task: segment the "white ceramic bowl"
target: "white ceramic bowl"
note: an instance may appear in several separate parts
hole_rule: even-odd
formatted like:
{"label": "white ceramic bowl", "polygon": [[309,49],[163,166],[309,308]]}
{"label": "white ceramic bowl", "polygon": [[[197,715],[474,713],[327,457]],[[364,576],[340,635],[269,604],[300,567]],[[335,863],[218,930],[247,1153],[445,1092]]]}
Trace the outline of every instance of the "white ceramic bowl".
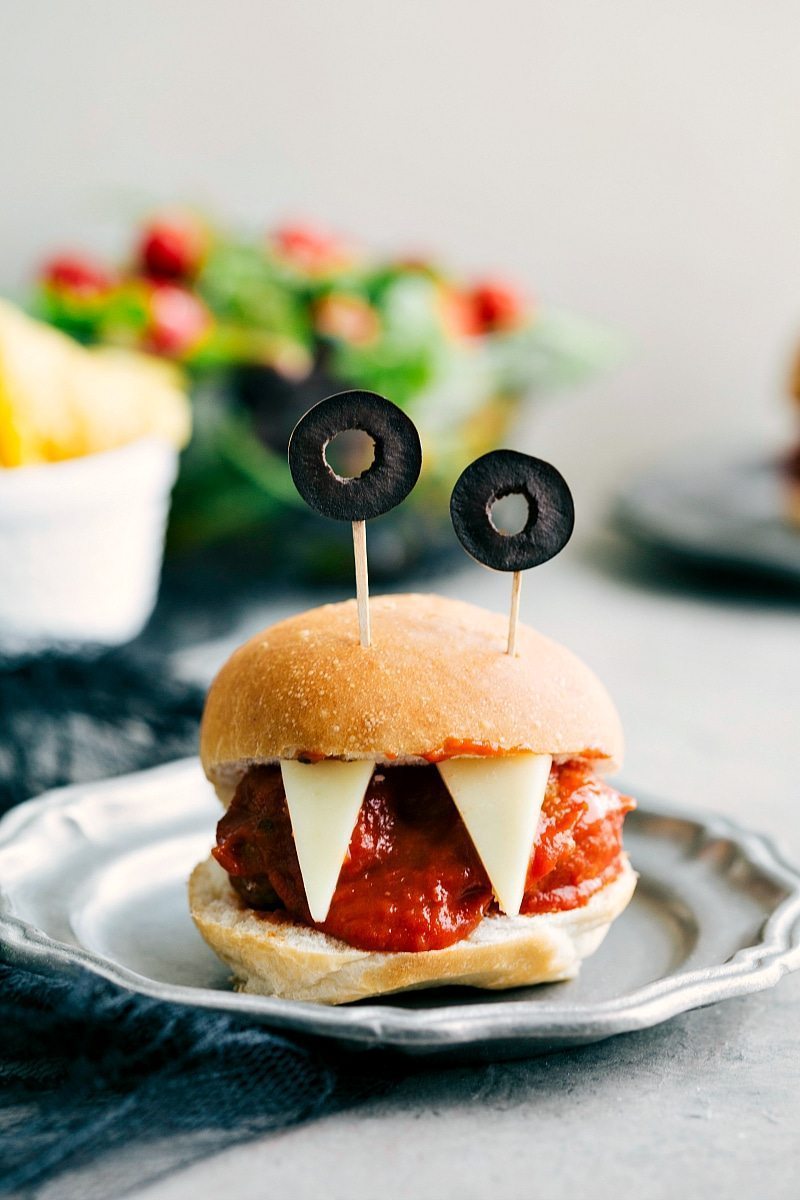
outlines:
{"label": "white ceramic bowl", "polygon": [[11,657],[49,649],[90,644],[115,645],[128,641],[142,629],[152,611],[157,594],[170,494],[177,471],[178,453],[174,447],[161,439],[146,438],[113,450],[52,464],[0,469],[0,653]]}

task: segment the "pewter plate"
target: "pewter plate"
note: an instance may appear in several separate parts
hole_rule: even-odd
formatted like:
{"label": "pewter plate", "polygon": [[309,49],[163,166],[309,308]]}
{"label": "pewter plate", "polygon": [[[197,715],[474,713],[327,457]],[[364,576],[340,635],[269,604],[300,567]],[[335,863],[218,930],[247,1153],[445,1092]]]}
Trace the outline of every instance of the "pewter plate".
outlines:
{"label": "pewter plate", "polygon": [[737,570],[800,584],[800,532],[790,525],[784,513],[781,472],[776,460],[737,458],[734,451],[722,451],[727,457],[716,457],[721,452],[707,448],[693,453],[683,453],[633,482],[618,499],[614,515],[618,526],[644,547],[696,565]]}
{"label": "pewter plate", "polygon": [[767,840],[722,818],[682,812],[673,806],[644,801],[626,823],[626,844],[640,877],[634,900],[574,982],[496,993],[451,988],[334,1008],[233,992],[225,970],[194,929],[187,910],[186,881],[192,866],[208,853],[220,809],[195,759],[183,762],[97,784],[62,789],[20,806],[0,821],[0,943],[7,958],[40,971],[90,970],[132,991],[160,999],[228,1012],[281,1029],[334,1040],[351,1048],[390,1048],[410,1054],[449,1054],[463,1058],[518,1057],[597,1040],[656,1024],[691,1008],[773,986],[785,972],[800,967],[800,874],[786,863]]}

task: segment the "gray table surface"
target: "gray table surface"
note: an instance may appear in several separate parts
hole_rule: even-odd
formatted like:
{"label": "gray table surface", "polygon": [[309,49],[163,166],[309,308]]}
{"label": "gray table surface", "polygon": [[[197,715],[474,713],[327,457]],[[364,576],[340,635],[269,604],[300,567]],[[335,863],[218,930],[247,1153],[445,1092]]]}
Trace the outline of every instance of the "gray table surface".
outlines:
{"label": "gray table surface", "polygon": [[[475,1200],[566,1195],[613,1197],[634,1187],[639,1196],[796,1197],[800,1192],[800,974],[787,978],[773,991],[685,1015],[659,1028],[527,1062],[446,1069],[417,1067],[383,1097],[311,1124],[234,1148],[137,1193],[138,1200],[185,1200],[226,1194],[240,1200],[273,1195],[334,1200],[414,1196],[416,1200]],[[798,755],[800,744],[800,593],[702,591],[664,573],[657,579],[636,569],[608,534],[574,546],[524,582],[522,618],[572,647],[594,667],[617,699],[629,743],[624,776],[628,786],[732,815],[772,833],[790,856],[800,862]],[[181,669],[205,679],[241,636],[305,602],[288,596],[279,605],[248,612],[229,639],[181,654]],[[426,588],[461,596],[501,611],[506,604],[508,580],[469,567]]]}

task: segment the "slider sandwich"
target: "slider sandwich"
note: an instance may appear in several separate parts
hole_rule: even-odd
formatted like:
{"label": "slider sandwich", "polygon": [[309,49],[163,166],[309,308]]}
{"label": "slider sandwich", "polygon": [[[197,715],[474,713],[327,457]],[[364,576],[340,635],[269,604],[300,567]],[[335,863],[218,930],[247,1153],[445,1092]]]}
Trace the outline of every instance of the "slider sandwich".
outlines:
{"label": "slider sandwich", "polygon": [[519,626],[516,657],[506,653],[507,620],[466,603],[427,594],[377,597],[371,601],[372,645],[360,646],[355,601],[323,606],[290,618],[257,635],[234,653],[210,688],[201,730],[201,763],[225,807],[211,856],[190,878],[191,916],[243,991],[336,1004],[408,989],[454,984],[499,989],[572,978],[631,899],[636,878],[622,847],[622,821],[635,804],[603,780],[622,757],[622,734],[616,710],[598,679],[569,651],[529,628]]}

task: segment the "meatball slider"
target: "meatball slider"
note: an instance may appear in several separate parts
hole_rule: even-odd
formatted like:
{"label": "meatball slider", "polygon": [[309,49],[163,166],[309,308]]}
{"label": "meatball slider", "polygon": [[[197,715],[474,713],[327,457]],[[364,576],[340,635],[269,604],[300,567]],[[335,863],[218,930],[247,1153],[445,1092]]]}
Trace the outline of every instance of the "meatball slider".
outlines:
{"label": "meatball slider", "polygon": [[569,651],[524,625],[518,629],[516,655],[506,653],[507,620],[469,604],[428,594],[373,598],[371,647],[360,646],[355,601],[323,606],[290,618],[257,635],[233,654],[210,688],[202,724],[200,758],[225,807],[211,858],[196,868],[189,883],[192,916],[204,938],[229,967],[242,991],[336,1004],[408,989],[453,984],[499,989],[572,978],[631,899],[636,878],[622,847],[622,824],[634,802],[615,791],[602,777],[622,760],[622,734],[615,707],[595,675]]}

